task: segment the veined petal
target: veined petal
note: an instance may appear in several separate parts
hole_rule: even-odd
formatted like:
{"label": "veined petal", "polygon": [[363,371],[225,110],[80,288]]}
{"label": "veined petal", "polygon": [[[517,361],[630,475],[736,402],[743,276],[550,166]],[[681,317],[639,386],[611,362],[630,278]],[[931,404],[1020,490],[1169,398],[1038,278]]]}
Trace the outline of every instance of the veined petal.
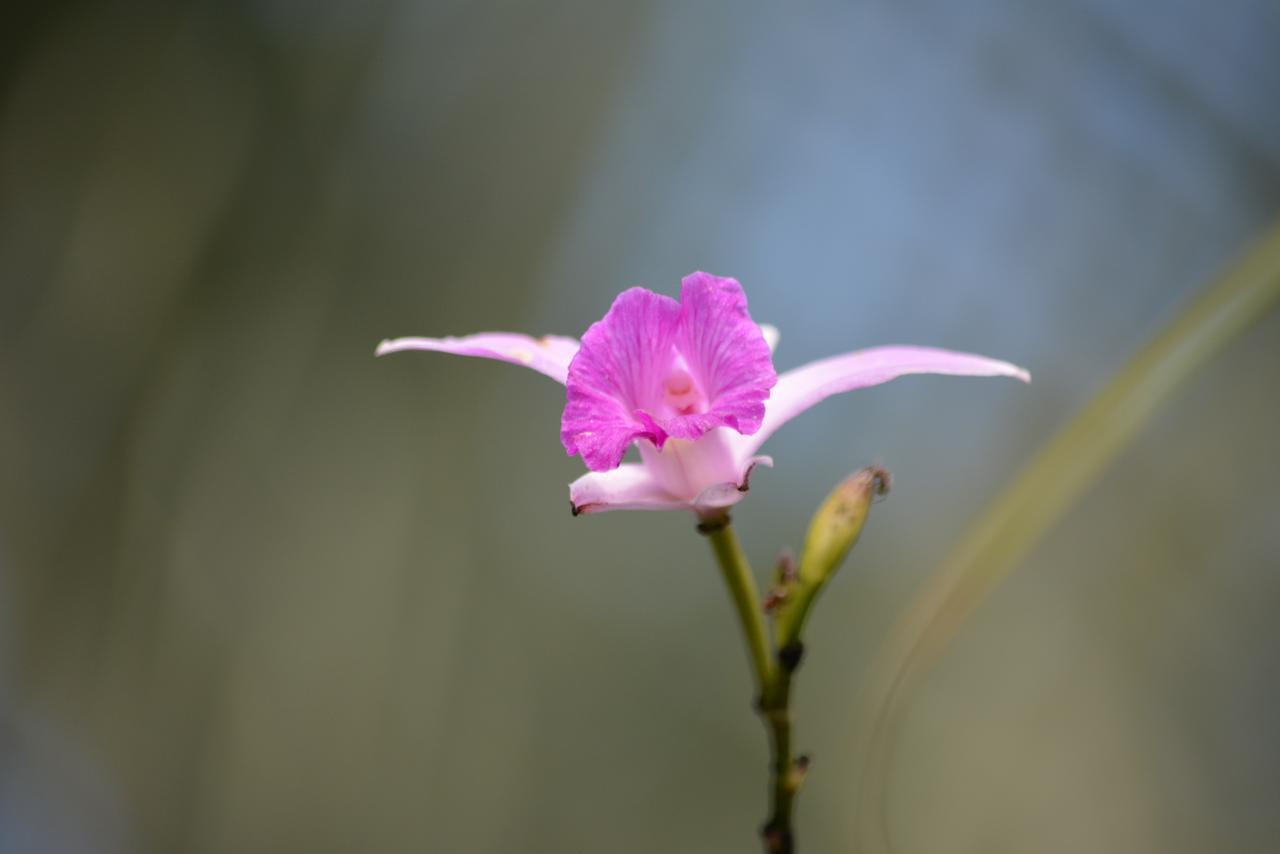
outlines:
{"label": "veined petal", "polygon": [[409,350],[423,350],[494,359],[528,367],[564,384],[570,363],[580,346],[577,340],[569,337],[548,335],[538,338],[517,333],[488,332],[458,337],[432,338],[411,337],[386,340],[380,343],[376,351],[377,356]]}
{"label": "veined petal", "polygon": [[782,374],[772,392],[761,427],[755,434],[738,441],[738,453],[744,456],[753,453],[783,424],[831,395],[880,384],[904,375],[925,373],[972,376],[1007,376],[1030,382],[1030,374],[1024,369],[1010,363],[973,354],[924,347],[888,346],[858,351],[813,362]]}
{"label": "veined petal", "polygon": [[631,441],[644,436],[660,446],[667,436],[651,415],[659,411],[664,394],[662,386],[672,366],[680,306],[675,300],[641,288],[631,288],[618,296],[604,318],[591,326],[583,336],[582,345],[570,365],[567,378],[566,405],[562,416],[561,441],[569,455],[580,454],[590,470],[603,471],[618,467]]}
{"label": "veined petal", "polygon": [[758,431],[765,412],[765,401],[777,380],[769,347],[762,329],[751,320],[745,295],[738,281],[697,271],[682,280],[679,325],[676,347],[706,400],[706,411],[676,415],[663,424],[669,435],[693,440],[715,427],[726,426],[746,435]]}
{"label": "veined petal", "polygon": [[688,502],[672,496],[663,489],[655,478],[641,464],[626,464],[609,471],[587,473],[570,484],[570,497],[573,514],[594,513],[625,509],[661,510],[684,509],[689,507]]}
{"label": "veined petal", "polygon": [[562,416],[561,439],[568,454],[580,454],[590,470],[604,471],[618,466],[631,442],[645,438],[660,450],[669,438],[694,440],[721,426],[745,434],[757,430],[764,415],[764,402],[777,379],[764,331],[751,320],[743,292],[737,281],[696,272],[682,281],[681,303],[639,287],[619,295],[604,318],[589,329],[568,371],[566,405]]}

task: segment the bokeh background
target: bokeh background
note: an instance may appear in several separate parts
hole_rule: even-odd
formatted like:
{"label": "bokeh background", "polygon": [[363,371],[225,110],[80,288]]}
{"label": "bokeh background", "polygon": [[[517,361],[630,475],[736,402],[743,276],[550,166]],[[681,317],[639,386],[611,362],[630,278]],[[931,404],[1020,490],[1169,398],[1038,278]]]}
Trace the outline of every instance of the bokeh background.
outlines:
{"label": "bokeh background", "polygon": [[[781,431],[736,520],[762,574],[781,544],[798,545],[810,510],[842,473],[872,461],[889,467],[897,483],[817,614],[798,696],[799,744],[817,757],[799,807],[802,851],[852,850],[859,686],[891,621],[988,499],[1139,345],[1280,214],[1280,8],[1271,0],[720,3],[306,2],[55,3],[15,0],[0,23],[0,850],[6,852],[738,852],[755,850],[767,758],[736,625],[705,545],[682,514],[569,515],[566,486],[582,469],[557,443],[561,390],[531,371],[434,354],[372,358],[380,338],[500,329],[579,334],[630,284],[675,293],[680,275],[700,268],[742,279],[756,317],[782,328],[779,368],[869,344],[920,343],[975,350],[1028,365],[1035,383],[914,377],[831,401]],[[889,783],[890,824],[902,852],[1266,852],[1280,841],[1280,454],[1280,317],[1268,317],[1203,371],[968,625],[913,702]]]}

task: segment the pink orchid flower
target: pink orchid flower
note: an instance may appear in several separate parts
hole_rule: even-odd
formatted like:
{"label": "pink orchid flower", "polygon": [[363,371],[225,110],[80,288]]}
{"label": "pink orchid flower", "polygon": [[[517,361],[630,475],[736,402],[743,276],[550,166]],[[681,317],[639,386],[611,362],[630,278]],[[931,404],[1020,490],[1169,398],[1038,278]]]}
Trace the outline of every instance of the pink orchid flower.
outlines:
{"label": "pink orchid flower", "polygon": [[[408,350],[425,350],[494,359],[527,366],[567,386],[560,439],[569,455],[580,455],[590,471],[569,485],[573,514],[624,509],[687,509],[705,516],[737,503],[747,490],[753,468],[773,461],[756,453],[779,427],[831,395],[879,384],[903,375],[926,373],[975,376],[1007,376],[1029,381],[1028,372],[1012,364],[976,355],[922,347],[892,346],[873,348],[822,359],[777,376],[771,359],[778,331],[752,322],[741,286],[736,280],[698,272],[683,278],[680,301],[637,287],[621,292],[603,319],[590,326],[580,341],[559,335],[537,338],[515,333],[482,333],[463,337],[394,339],[380,343],[377,355]],[[623,464],[622,459],[633,444],[641,461]]]}

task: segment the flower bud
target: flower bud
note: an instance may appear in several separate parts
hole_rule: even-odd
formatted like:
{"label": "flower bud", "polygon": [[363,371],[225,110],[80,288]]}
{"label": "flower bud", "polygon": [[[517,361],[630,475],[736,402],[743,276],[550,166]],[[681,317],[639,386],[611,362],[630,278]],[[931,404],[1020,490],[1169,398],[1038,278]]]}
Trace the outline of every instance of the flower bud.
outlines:
{"label": "flower bud", "polygon": [[828,495],[813,517],[807,534],[799,573],[801,582],[807,585],[822,585],[835,573],[860,535],[872,501],[876,496],[887,493],[889,485],[889,473],[880,467],[867,467],[856,472],[841,483]]}
{"label": "flower bud", "polygon": [[890,483],[889,473],[881,467],[868,467],[856,472],[837,486],[818,508],[810,523],[798,572],[786,598],[777,609],[774,626],[776,646],[781,650],[799,643],[802,626],[814,599],[822,587],[835,573],[860,535],[872,502],[876,496],[886,494]]}

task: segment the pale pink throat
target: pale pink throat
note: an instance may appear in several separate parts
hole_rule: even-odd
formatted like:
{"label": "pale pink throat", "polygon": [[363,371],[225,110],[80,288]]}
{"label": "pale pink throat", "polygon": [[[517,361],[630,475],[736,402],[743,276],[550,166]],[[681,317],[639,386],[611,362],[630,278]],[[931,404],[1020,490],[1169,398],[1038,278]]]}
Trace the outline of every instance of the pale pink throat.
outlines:
{"label": "pale pink throat", "polygon": [[667,377],[663,385],[665,396],[664,403],[673,415],[688,415],[705,412],[707,408],[706,398],[690,373],[678,363]]}

